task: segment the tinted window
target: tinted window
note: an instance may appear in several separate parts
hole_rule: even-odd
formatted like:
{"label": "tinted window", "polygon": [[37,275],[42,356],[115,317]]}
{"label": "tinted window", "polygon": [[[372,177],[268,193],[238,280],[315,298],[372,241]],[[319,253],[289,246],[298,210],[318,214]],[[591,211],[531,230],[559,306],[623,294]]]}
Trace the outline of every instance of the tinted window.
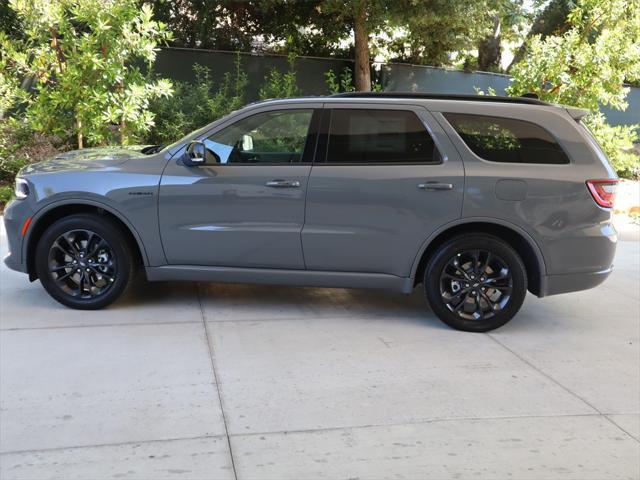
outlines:
{"label": "tinted window", "polygon": [[207,148],[207,163],[231,164],[240,163],[296,163],[301,161],[313,112],[310,108],[309,110],[284,110],[264,112],[242,119],[207,138],[204,142]]}
{"label": "tinted window", "polygon": [[441,161],[431,137],[420,120],[414,113],[409,111],[353,109],[337,109],[332,110],[327,153],[327,163],[433,163]]}
{"label": "tinted window", "polygon": [[498,162],[546,164],[564,164],[569,163],[569,159],[550,133],[538,125],[529,122],[507,118],[487,116],[445,113],[445,117],[467,145],[475,154],[486,160]]}

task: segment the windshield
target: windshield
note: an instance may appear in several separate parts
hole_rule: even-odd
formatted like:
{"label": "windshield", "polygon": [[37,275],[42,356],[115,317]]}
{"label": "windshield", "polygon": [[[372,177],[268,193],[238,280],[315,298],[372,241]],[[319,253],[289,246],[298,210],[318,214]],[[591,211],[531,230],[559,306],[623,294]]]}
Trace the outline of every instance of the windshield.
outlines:
{"label": "windshield", "polygon": [[181,138],[175,142],[168,145],[162,147],[159,151],[163,150],[167,150],[173,156],[178,150],[180,148],[190,141],[200,137],[218,124],[226,120],[229,116],[234,114],[240,110],[235,110],[220,118],[188,134]]}

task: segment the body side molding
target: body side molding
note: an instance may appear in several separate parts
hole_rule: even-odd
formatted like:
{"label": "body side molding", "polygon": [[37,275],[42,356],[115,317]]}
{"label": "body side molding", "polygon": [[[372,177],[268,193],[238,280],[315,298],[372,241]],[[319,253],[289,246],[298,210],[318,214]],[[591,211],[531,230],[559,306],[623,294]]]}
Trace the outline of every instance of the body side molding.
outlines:
{"label": "body side molding", "polygon": [[182,280],[212,282],[271,284],[299,286],[340,288],[361,288],[390,290],[407,294],[412,292],[413,286],[411,279],[387,274],[326,271],[294,270],[253,268],[242,268],[186,265],[168,265],[157,267],[145,267],[148,281],[178,281]]}

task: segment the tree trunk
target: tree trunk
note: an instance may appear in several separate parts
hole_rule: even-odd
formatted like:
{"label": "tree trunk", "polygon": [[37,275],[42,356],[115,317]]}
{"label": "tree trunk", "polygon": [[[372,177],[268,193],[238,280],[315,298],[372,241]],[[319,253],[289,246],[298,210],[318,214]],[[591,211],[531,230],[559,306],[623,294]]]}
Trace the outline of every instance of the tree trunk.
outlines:
{"label": "tree trunk", "polygon": [[120,144],[125,146],[126,142],[126,123],[124,117],[122,117],[121,120],[119,128],[120,132]]}
{"label": "tree trunk", "polygon": [[76,117],[77,138],[78,147],[80,149],[84,148],[83,144],[82,123],[81,119],[78,117]]}
{"label": "tree trunk", "polygon": [[500,66],[501,56],[500,18],[497,14],[493,19],[493,30],[490,35],[480,41],[478,47],[478,69],[481,71],[494,71],[498,70]]}
{"label": "tree trunk", "polygon": [[357,91],[371,91],[370,63],[369,38],[366,23],[366,0],[360,0],[357,9],[354,21],[355,47],[355,87]]}

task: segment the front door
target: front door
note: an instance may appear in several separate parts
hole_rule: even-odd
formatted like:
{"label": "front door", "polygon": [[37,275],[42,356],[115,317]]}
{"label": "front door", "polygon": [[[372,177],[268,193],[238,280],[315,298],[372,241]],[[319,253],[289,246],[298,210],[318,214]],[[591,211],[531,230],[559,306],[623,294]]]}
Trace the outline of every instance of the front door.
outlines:
{"label": "front door", "polygon": [[461,161],[448,138],[425,108],[399,105],[373,107],[355,103],[330,105],[323,118],[317,156],[309,180],[305,224],[302,237],[307,269],[378,273],[408,277],[420,248],[432,233],[445,224],[459,218],[461,214],[465,173]]}
{"label": "front door", "polygon": [[187,166],[181,161],[180,152],[170,161],[162,176],[160,187],[159,214],[162,243],[169,264],[269,268],[304,269],[300,235],[304,220],[305,197],[316,133],[313,124],[315,110],[307,105],[291,105],[274,109],[242,113],[237,120],[222,125],[220,129],[200,139],[206,146],[206,163],[196,166]]}

